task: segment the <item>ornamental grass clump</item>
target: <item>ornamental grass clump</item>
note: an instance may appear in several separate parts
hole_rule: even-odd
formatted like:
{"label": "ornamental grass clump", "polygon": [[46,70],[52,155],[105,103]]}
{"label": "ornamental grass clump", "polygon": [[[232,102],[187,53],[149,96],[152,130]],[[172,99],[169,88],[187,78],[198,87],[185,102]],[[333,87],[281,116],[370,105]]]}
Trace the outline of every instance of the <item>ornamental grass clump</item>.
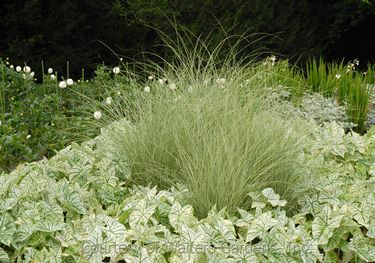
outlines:
{"label": "ornamental grass clump", "polygon": [[184,92],[174,99],[174,95],[169,91],[162,91],[151,98],[148,105],[144,108],[139,121],[132,129],[126,131],[121,137],[117,134],[116,145],[120,146],[129,160],[133,183],[146,185],[151,183],[165,189],[177,184],[184,184],[191,193],[191,201],[195,208],[197,215],[204,216],[214,205],[219,209],[226,207],[232,212],[238,207],[248,207],[250,200],[247,193],[271,187],[289,201],[293,199],[292,188],[298,177],[296,161],[300,152],[299,140],[296,136],[294,124],[278,115],[274,109],[267,109],[261,98],[251,94],[244,94],[234,87],[222,88],[216,84],[204,88],[194,85],[194,91],[188,94]]}
{"label": "ornamental grass clump", "polygon": [[[125,156],[130,168],[132,184],[141,185],[156,185],[161,189],[168,189],[172,186],[185,185],[191,194],[189,202],[194,205],[196,216],[205,217],[211,208],[221,209],[225,207],[230,212],[235,214],[237,207],[249,208],[251,200],[249,193],[271,187],[292,206],[297,197],[292,188],[299,179],[297,160],[301,152],[303,133],[297,132],[297,122],[279,114],[278,104],[265,96],[263,82],[256,83],[257,73],[251,59],[237,59],[235,48],[229,50],[223,49],[224,45],[214,48],[212,52],[199,38],[195,47],[189,49],[188,45],[169,45],[176,59],[161,66],[155,65],[150,66],[146,74],[155,76],[155,81],[145,78],[147,83],[131,84],[136,92],[132,94],[134,107],[127,107],[127,103],[113,104],[102,117],[112,119],[125,118],[133,122],[133,127],[113,132],[111,146],[118,156]],[[222,53],[227,54],[223,60]]]}

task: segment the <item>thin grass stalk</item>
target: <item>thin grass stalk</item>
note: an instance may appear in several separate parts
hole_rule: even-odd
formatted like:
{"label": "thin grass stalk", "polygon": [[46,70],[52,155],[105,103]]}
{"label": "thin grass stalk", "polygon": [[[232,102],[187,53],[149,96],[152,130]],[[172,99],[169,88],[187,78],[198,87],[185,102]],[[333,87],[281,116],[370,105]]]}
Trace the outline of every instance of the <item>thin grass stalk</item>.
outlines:
{"label": "thin grass stalk", "polygon": [[46,88],[44,84],[45,82],[45,71],[44,62],[42,59],[41,63],[42,79],[43,91],[43,95],[46,96]]}
{"label": "thin grass stalk", "polygon": [[1,111],[1,119],[3,123],[5,119],[6,106],[5,101],[5,97],[6,81],[7,83],[6,77],[5,64],[4,66],[2,62],[0,65],[2,69],[2,80],[0,93]]}

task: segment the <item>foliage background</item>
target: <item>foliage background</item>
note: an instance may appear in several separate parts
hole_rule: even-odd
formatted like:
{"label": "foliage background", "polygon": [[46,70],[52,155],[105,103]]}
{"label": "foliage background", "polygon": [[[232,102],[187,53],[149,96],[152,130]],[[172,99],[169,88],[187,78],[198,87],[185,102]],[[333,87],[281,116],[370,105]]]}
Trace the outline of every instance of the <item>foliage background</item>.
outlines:
{"label": "foliage background", "polygon": [[[273,37],[267,37],[246,49],[246,54],[259,47],[266,47],[285,56],[292,58],[292,61],[304,62],[309,56],[322,56],[327,60],[353,59],[357,58],[363,62],[374,61],[375,34],[372,27],[375,23],[375,11],[374,4],[355,0],[326,1],[294,0],[277,1],[267,0],[244,1],[238,0],[197,1],[139,0],[88,1],[58,0],[3,0],[0,7],[0,57],[10,57],[15,64],[22,64],[26,61],[33,68],[40,67],[41,59],[66,76],[65,62],[70,61],[72,77],[80,76],[81,68],[85,68],[88,75],[92,74],[98,63],[114,64],[117,59],[110,50],[98,41],[102,41],[122,56],[138,60],[142,59],[141,51],[149,51],[164,56],[165,49],[161,46],[162,41],[153,26],[170,35],[174,32],[173,25],[166,17],[172,18],[172,22],[176,22],[185,26],[197,35],[207,36],[219,23],[228,34],[236,34],[260,32],[273,34]],[[212,43],[222,40],[224,31],[218,30],[211,34]]]}

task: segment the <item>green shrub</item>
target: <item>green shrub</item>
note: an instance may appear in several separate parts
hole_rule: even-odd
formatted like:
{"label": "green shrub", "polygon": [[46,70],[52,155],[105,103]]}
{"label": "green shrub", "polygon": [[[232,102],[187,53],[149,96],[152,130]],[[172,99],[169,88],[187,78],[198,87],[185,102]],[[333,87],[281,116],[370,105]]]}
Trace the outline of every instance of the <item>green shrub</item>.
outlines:
{"label": "green shrub", "polygon": [[[84,116],[83,111],[85,106],[83,101],[77,98],[77,92],[80,92],[91,98],[96,99],[102,91],[96,88],[95,84],[88,84],[75,82],[73,86],[65,89],[59,88],[57,79],[51,79],[50,75],[43,76],[43,84],[37,84],[34,80],[33,74],[30,70],[29,74],[23,70],[17,72],[15,67],[11,66],[8,60],[0,61],[0,140],[0,170],[9,171],[13,169],[20,163],[25,162],[29,162],[52,156],[56,151],[67,145],[72,141],[82,141],[87,140],[88,135],[92,136],[86,124],[92,116]],[[58,73],[54,72],[54,76]]]}

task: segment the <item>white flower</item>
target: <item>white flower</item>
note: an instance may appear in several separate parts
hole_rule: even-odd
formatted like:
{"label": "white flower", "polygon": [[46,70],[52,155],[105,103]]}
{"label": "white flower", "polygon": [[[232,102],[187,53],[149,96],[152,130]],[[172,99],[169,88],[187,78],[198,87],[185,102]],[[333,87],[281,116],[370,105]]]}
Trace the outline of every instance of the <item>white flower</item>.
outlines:
{"label": "white flower", "polygon": [[149,91],[150,93],[150,88],[151,87],[147,86],[144,88],[144,92],[148,93]]}
{"label": "white flower", "polygon": [[14,69],[14,66],[12,65],[10,65],[10,69]]}
{"label": "white flower", "polygon": [[169,86],[169,88],[173,91],[177,89],[177,87],[175,83],[171,83]]}
{"label": "white flower", "polygon": [[121,95],[121,92],[119,91],[116,93],[119,95]]}
{"label": "white flower", "polygon": [[99,111],[95,111],[93,115],[95,119],[99,120],[102,116],[102,113]]}
{"label": "white flower", "polygon": [[191,86],[188,87],[188,92],[192,92],[193,91],[193,87]]}
{"label": "white flower", "polygon": [[172,101],[176,102],[182,99],[182,96],[180,95],[178,96]]}
{"label": "white flower", "polygon": [[25,66],[23,69],[24,72],[26,73],[30,73],[31,72],[31,68],[29,66]]}
{"label": "white flower", "polygon": [[56,78],[57,77],[53,74],[51,74],[50,77],[51,80],[55,80]]}
{"label": "white flower", "polygon": [[119,74],[120,72],[120,68],[118,67],[114,67],[113,70],[114,75],[115,74]]}
{"label": "white flower", "polygon": [[274,55],[270,57],[270,60],[274,63],[276,60],[276,55],[275,57]]}
{"label": "white flower", "polygon": [[67,83],[65,81],[61,81],[60,83],[59,81],[59,88],[62,88],[63,89],[67,87]]}
{"label": "white flower", "polygon": [[51,74],[53,73],[53,69],[52,68],[48,68],[48,73]]}
{"label": "white flower", "polygon": [[107,97],[105,101],[105,102],[107,105],[111,105],[112,103],[112,98],[111,97]]}
{"label": "white flower", "polygon": [[35,73],[33,72],[31,72],[30,75],[32,77],[34,77]]}
{"label": "white flower", "polygon": [[23,69],[19,66],[17,66],[16,69],[17,72],[21,72],[22,70]]}
{"label": "white flower", "polygon": [[341,78],[341,74],[336,74],[335,77],[336,79],[340,79]]}
{"label": "white flower", "polygon": [[220,85],[225,84],[226,80],[225,78],[218,78],[216,81],[217,84],[222,84]]}
{"label": "white flower", "polygon": [[162,86],[164,84],[164,80],[162,79],[158,79],[158,81]]}
{"label": "white flower", "polygon": [[148,76],[148,80],[153,80],[153,76],[149,75],[151,76]]}
{"label": "white flower", "polygon": [[26,137],[26,139],[32,138],[31,137],[31,135],[29,133]]}
{"label": "white flower", "polygon": [[67,79],[66,83],[68,86],[72,86],[74,82],[73,80],[69,78],[70,79]]}
{"label": "white flower", "polygon": [[123,58],[120,58],[120,61],[123,61]]}

